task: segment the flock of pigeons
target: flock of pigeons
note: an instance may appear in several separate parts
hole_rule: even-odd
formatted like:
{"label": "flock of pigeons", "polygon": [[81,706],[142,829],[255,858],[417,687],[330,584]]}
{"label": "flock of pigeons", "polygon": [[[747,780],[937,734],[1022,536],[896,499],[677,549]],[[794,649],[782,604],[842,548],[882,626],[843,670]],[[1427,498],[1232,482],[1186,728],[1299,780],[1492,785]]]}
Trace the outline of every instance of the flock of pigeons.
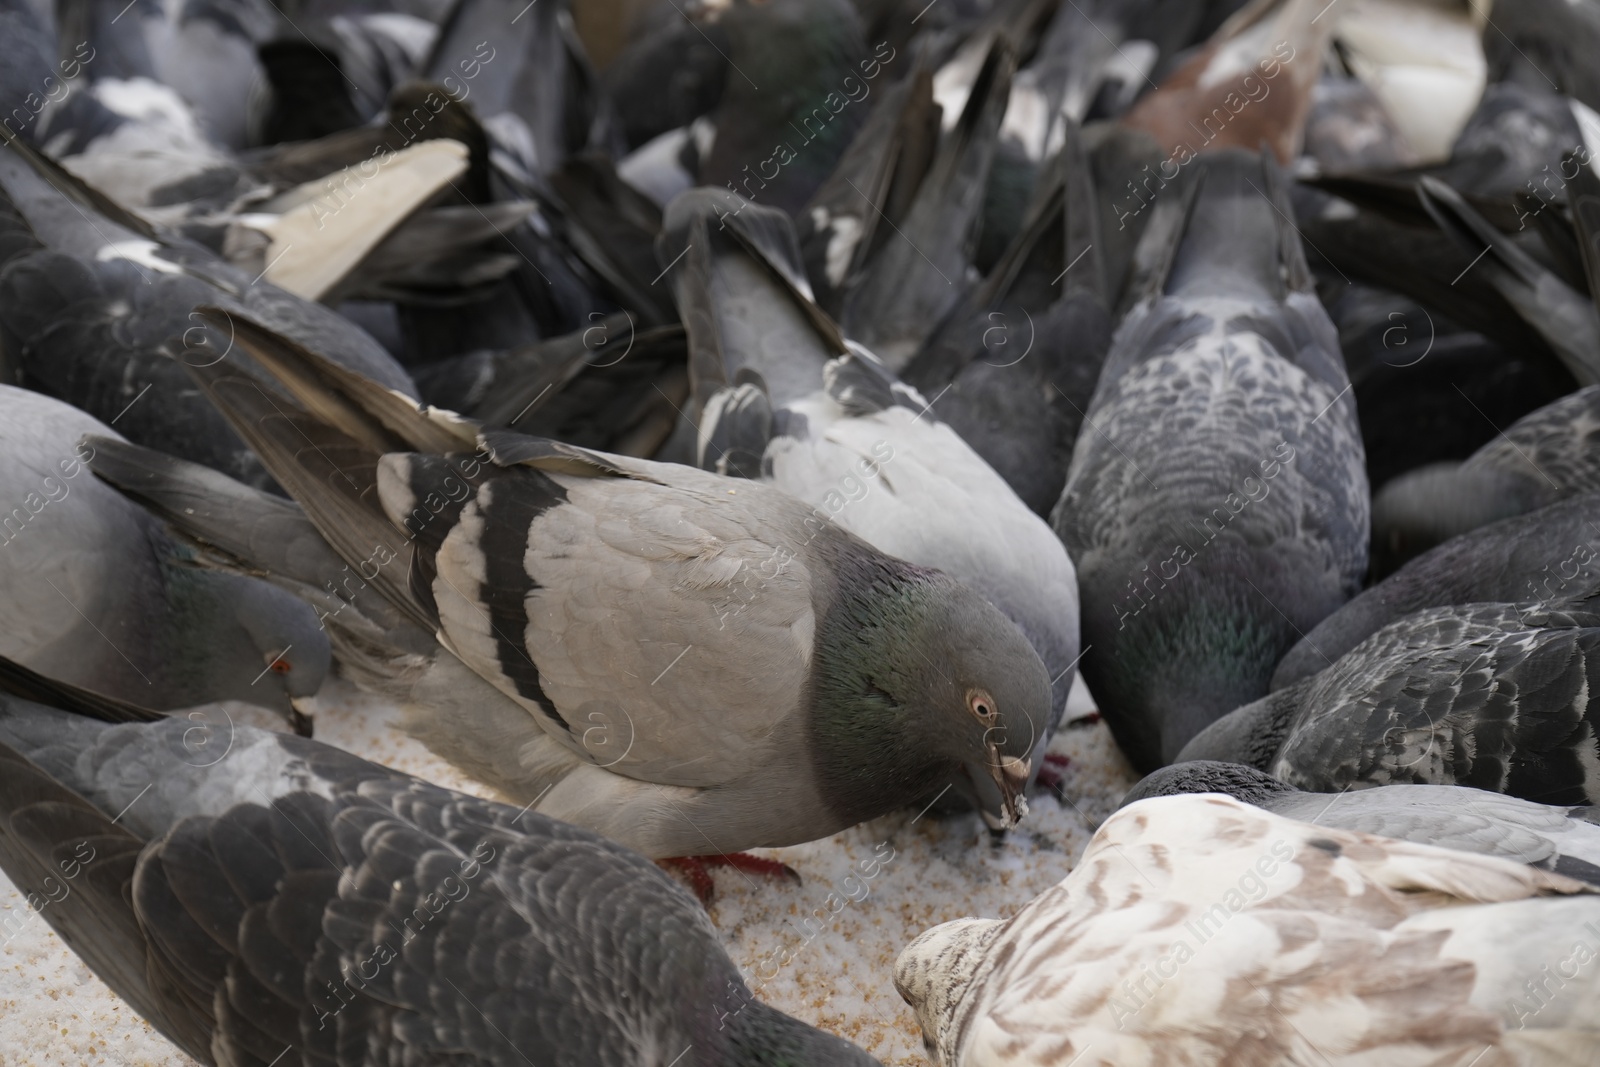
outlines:
{"label": "flock of pigeons", "polygon": [[[1600,344],[1600,2],[1561,0],[694,0],[645,4],[622,51],[597,72],[561,0],[0,0],[0,867],[98,976],[180,1049],[204,1064],[836,1065],[876,1061],[753,997],[704,911],[713,866],[793,874],[742,850],[809,842],[906,806],[977,811],[997,837],[1026,817],[1029,791],[1071,788],[1047,750],[1078,670],[1140,782],[1064,881],[1008,919],[941,924],[905,948],[895,974],[935,1063],[958,1067],[1172,1064],[1600,1065],[1600,743]],[[308,702],[333,670],[402,707],[406,730],[506,801],[456,794],[314,740]],[[218,753],[206,708],[226,700],[278,710],[293,731],[238,727]]]}

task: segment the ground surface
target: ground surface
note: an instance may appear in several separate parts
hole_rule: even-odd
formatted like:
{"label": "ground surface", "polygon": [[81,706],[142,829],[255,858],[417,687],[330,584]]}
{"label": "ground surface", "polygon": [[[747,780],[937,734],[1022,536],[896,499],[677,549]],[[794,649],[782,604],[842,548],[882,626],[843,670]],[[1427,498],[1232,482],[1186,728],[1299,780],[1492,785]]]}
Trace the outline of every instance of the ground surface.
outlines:
{"label": "ground surface", "polygon": [[[791,1014],[855,1041],[894,1067],[926,1064],[916,1023],[891,984],[893,961],[906,942],[931,925],[968,915],[1009,916],[1040,891],[1060,880],[1134,778],[1101,724],[1064,729],[1050,749],[1069,758],[1064,774],[1066,804],[1043,791],[1032,799],[1023,825],[996,844],[974,814],[942,818],[905,810],[819,842],[768,852],[800,872],[804,886],[749,881],[739,872],[718,871],[712,916],[730,953],[760,997]],[[30,921],[9,940],[0,939],[0,1067],[187,1067],[191,1063],[112,994],[26,906],[9,881],[0,874],[0,920],[11,914]],[[393,711],[336,681],[317,719],[318,738],[454,789],[486,793],[389,726]],[[1089,707],[1081,685],[1068,709],[1078,716]]]}

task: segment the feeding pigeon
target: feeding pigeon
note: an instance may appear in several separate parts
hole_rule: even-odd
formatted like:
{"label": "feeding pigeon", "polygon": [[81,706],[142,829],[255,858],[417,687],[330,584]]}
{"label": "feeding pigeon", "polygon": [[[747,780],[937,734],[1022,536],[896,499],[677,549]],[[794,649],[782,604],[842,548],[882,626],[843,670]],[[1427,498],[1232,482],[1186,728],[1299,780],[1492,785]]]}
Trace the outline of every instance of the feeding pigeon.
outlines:
{"label": "feeding pigeon", "polygon": [[1021,817],[1033,752],[1050,714],[1049,676],[1022,634],[982,597],[943,573],[887,557],[776,489],[687,468],[592,452],[506,431],[482,430],[444,411],[418,412],[414,402],[346,371],[239,316],[207,311],[296,398],[292,403],[221,363],[193,368],[199,380],[359,580],[443,644],[417,671],[481,677],[510,700],[482,700],[471,684],[458,682],[411,712],[411,728],[440,755],[537,810],[596,830],[653,857],[692,856],[811,841],[951,785],[1002,828]]}
{"label": "feeding pigeon", "polygon": [[[1170,1063],[1207,1067],[1246,1063],[1390,1063],[1513,1064],[1586,1062],[1600,1040],[1600,968],[1587,966],[1600,942],[1600,901],[1585,884],[1522,864],[1287,819],[1222,795],[1151,798],[1123,809],[1104,822],[1071,874],[1008,920],[962,919],[927,930],[900,954],[895,986],[916,1011],[930,1057],[940,1067],[1052,1067]],[[1564,979],[1539,984],[1542,966],[1561,970]]]}
{"label": "feeding pigeon", "polygon": [[87,465],[95,456],[93,445],[79,444],[82,434],[114,435],[113,429],[55,399],[0,384],[0,611],[8,622],[0,631],[0,653],[73,683],[157,709],[177,709],[219,700],[239,700],[275,710],[304,730],[309,722],[293,704],[318,692],[329,667],[329,644],[312,610],[295,597],[254,578],[207,569],[156,520],[93,477]]}
{"label": "feeding pigeon", "polygon": [[1157,197],[1139,251],[1135,306],[1117,330],[1052,520],[1077,565],[1083,599],[1084,676],[1124,753],[1142,771],[1170,762],[1187,740],[1223,713],[1264,693],[1277,662],[1298,637],[1358,591],[1366,568],[1368,503],[1362,446],[1334,331],[1315,297],[1280,176],[1269,157],[1218,151],[1190,163],[1176,187]]}
{"label": "feeding pigeon", "polygon": [[1124,796],[1121,807],[1152,797],[1217,792],[1293,820],[1423,844],[1501,857],[1555,872],[1600,887],[1600,816],[1589,806],[1568,807],[1540,804],[1486,791],[1458,786],[1400,784],[1326,794],[1304,792],[1255,768],[1239,764],[1199,760],[1170,765],[1149,774]]}
{"label": "feeding pigeon", "polygon": [[[48,902],[41,913],[68,945],[140,1015],[196,1061],[211,1064],[537,1063],[554,1067],[641,1064],[866,1067],[877,1062],[846,1040],[821,1032],[756,1000],[699,904],[649,861],[598,836],[533,812],[443,789],[323,744],[210,718],[199,726],[185,718],[128,722],[135,710],[24,675],[25,692],[50,691],[73,711],[0,695],[0,866],[24,893]],[[13,665],[2,664],[8,689],[16,689]]]}
{"label": "feeding pigeon", "polygon": [[1250,764],[1302,789],[1318,792],[1396,783],[1463,784],[1549,804],[1585,804],[1600,800],[1600,784],[1592,770],[1600,756],[1600,706],[1588,681],[1593,657],[1600,656],[1600,616],[1589,599],[1529,604],[1489,603],[1430,608],[1385,626],[1321,672],[1229,713],[1190,741],[1178,760],[1209,759]]}
{"label": "feeding pigeon", "polygon": [[1064,708],[1078,651],[1077,589],[1071,559],[1051,530],[967,444],[866,350],[843,339],[837,326],[813,303],[790,224],[782,214],[716,190],[695,190],[678,197],[668,211],[658,256],[675,271],[673,283],[690,343],[690,373],[698,414],[696,460],[702,467],[771,484],[881,550],[917,565],[938,568],[979,592],[1016,624],[1042,659],[1053,684],[1053,712],[1027,745],[1035,766]]}

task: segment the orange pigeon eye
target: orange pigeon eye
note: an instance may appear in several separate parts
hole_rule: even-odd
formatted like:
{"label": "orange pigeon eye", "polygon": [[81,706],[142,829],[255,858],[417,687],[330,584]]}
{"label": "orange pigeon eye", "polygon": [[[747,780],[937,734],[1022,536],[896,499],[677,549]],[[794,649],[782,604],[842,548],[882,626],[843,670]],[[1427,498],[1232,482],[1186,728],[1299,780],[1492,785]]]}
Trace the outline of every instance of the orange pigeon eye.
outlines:
{"label": "orange pigeon eye", "polygon": [[290,662],[280,657],[274,660],[270,665],[269,669],[276,673],[283,674],[289,673],[292,669]]}

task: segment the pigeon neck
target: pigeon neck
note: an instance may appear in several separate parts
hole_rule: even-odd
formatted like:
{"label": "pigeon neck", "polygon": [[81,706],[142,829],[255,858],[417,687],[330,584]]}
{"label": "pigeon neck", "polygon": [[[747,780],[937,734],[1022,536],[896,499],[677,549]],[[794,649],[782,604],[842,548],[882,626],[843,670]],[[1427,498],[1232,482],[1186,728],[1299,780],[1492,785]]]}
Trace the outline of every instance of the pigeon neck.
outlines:
{"label": "pigeon neck", "polygon": [[939,596],[942,574],[874,554],[845,557],[838,562],[836,594],[819,627],[812,677],[811,749],[825,797],[851,825],[881,815],[897,801],[937,786],[942,767],[934,742],[939,732],[930,712],[932,680],[941,665],[931,664],[922,649]]}

